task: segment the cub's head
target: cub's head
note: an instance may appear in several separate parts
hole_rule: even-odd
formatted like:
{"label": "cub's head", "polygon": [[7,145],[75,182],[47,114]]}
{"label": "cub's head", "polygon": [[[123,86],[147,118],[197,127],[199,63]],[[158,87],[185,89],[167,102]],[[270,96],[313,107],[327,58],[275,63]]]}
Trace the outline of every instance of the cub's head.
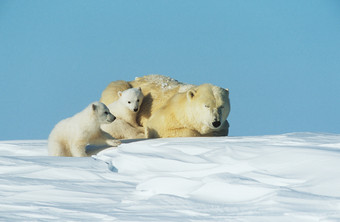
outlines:
{"label": "cub's head", "polygon": [[229,90],[225,89],[209,84],[204,84],[197,87],[187,91],[187,98],[191,114],[194,118],[193,121],[195,121],[199,127],[199,131],[204,134],[215,130],[219,130],[228,117],[230,110],[229,94]]}
{"label": "cub's head", "polygon": [[130,88],[122,92],[123,91],[119,91],[118,93],[119,99],[117,100],[121,103],[131,111],[134,112],[138,112],[142,103],[144,96],[142,92],[140,87],[138,88]]}
{"label": "cub's head", "polygon": [[116,118],[114,115],[112,115],[106,105],[100,102],[95,102],[91,104],[91,108],[93,113],[95,117],[101,125],[102,124],[109,123],[113,122]]}

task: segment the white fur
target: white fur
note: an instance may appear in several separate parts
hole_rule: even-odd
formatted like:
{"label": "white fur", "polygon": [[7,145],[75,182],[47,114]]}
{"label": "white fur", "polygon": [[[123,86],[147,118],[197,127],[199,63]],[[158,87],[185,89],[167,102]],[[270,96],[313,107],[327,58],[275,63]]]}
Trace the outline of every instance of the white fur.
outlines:
{"label": "white fur", "polygon": [[123,139],[144,138],[144,129],[137,124],[136,120],[136,116],[139,110],[143,100],[144,96],[140,88],[130,88],[122,92],[120,90],[118,93],[119,99],[107,106],[113,114],[118,119],[110,124],[102,125],[101,128],[112,136],[116,138]]}
{"label": "white fur", "polygon": [[147,138],[164,137],[181,137],[204,136],[222,136],[227,134],[229,125],[226,119],[228,116],[230,111],[229,94],[228,90],[209,84],[203,84],[185,92],[176,94],[168,100],[166,104],[155,112],[149,119],[145,128],[145,132]]}
{"label": "white fur", "polygon": [[87,156],[85,148],[87,144],[100,145],[108,145],[116,147],[122,142],[116,140],[111,136],[100,129],[100,124],[108,124],[115,120],[115,118],[104,104],[99,102],[94,102],[82,111],[69,118],[63,120],[58,123],[50,133],[48,141],[48,151],[50,156],[69,156],[82,157]]}

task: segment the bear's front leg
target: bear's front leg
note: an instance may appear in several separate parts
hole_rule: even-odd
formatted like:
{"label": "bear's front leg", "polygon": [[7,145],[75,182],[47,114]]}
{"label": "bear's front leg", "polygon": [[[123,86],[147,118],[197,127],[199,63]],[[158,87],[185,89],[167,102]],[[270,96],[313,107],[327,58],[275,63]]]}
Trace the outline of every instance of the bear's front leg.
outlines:
{"label": "bear's front leg", "polygon": [[111,146],[114,147],[116,147],[120,145],[121,143],[121,141],[116,139],[110,139],[112,140],[109,139],[105,141],[107,142],[106,143]]}
{"label": "bear's front leg", "polygon": [[75,157],[87,157],[88,155],[86,153],[86,149],[85,151],[86,144],[82,143],[77,143],[72,145],[70,151],[72,156]]}
{"label": "bear's front leg", "polygon": [[101,130],[99,134],[97,134],[97,136],[90,141],[90,144],[99,145],[107,145],[111,146],[116,147],[121,144],[121,141],[114,138],[109,134]]}
{"label": "bear's front leg", "polygon": [[103,131],[102,132],[102,136],[106,144],[110,146],[115,147],[119,146],[121,143],[121,141],[112,137],[111,135]]}
{"label": "bear's front leg", "polygon": [[[166,137],[200,137],[201,135],[198,131],[186,128],[179,128],[175,129],[169,129],[165,130],[164,134],[162,134]],[[162,135],[161,136],[162,138]]]}

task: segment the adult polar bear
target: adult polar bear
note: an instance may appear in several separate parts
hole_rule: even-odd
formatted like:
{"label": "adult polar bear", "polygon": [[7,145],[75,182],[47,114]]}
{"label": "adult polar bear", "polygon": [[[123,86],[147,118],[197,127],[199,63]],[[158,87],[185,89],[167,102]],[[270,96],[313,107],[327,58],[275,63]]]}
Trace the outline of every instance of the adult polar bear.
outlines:
{"label": "adult polar bear", "polygon": [[[149,119],[159,110],[168,103],[169,99],[178,94],[185,93],[190,93],[196,96],[195,101],[197,104],[201,104],[201,108],[196,108],[191,110],[187,109],[185,111],[187,116],[192,116],[191,120],[194,121],[192,126],[183,125],[174,126],[173,132],[178,128],[180,132],[182,130],[180,129],[189,127],[194,133],[175,133],[158,135],[154,133],[148,133],[150,137],[197,136],[223,136],[228,135],[228,131],[229,125],[226,119],[230,113],[229,91],[219,87],[207,83],[206,90],[197,90],[200,86],[181,83],[171,78],[161,75],[146,75],[148,76],[138,77],[132,81],[124,81],[122,80],[111,82],[103,92],[100,101],[107,105],[118,99],[118,91],[122,91],[131,88],[141,88],[145,96],[139,112],[137,116],[137,123],[142,126],[146,127]],[[203,98],[205,97],[211,99],[216,107],[210,107],[211,112],[210,113],[212,121],[210,124],[206,123],[206,117],[203,118],[202,114],[206,104],[203,104],[205,100],[199,101],[198,98]],[[178,113],[184,112],[184,108],[180,107],[184,104],[173,104],[172,106],[176,107]],[[216,113],[219,113],[218,118],[220,122],[219,127],[215,122],[215,127],[212,123],[217,121]],[[171,122],[171,116],[166,116],[167,121]],[[195,128],[200,124],[204,130]],[[159,111],[157,115],[163,115]],[[166,124],[166,128],[171,126]],[[185,98],[189,100],[190,96]],[[148,125],[149,129],[152,126]],[[202,94],[203,91],[205,95]],[[204,125],[208,127],[203,127]]]}
{"label": "adult polar bear", "polygon": [[229,113],[228,95],[224,89],[208,84],[205,84],[198,86],[191,89],[186,92],[176,94],[168,100],[168,102],[154,113],[150,118],[146,125],[146,135],[148,138],[167,137],[181,137],[204,136],[212,136],[216,133],[223,133],[227,134],[227,132],[220,130],[227,130],[228,126],[226,119]]}

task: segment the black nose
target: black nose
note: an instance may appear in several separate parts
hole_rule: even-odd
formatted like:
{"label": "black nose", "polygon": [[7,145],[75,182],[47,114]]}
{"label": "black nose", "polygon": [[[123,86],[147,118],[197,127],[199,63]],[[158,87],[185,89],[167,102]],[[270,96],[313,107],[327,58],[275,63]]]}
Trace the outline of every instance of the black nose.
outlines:
{"label": "black nose", "polygon": [[220,126],[221,124],[221,122],[220,121],[216,121],[211,124],[216,128]]}
{"label": "black nose", "polygon": [[113,114],[112,117],[108,120],[111,122],[113,122],[116,118]]}
{"label": "black nose", "polygon": [[135,107],[134,112],[137,112],[138,110],[138,108],[136,108]]}

